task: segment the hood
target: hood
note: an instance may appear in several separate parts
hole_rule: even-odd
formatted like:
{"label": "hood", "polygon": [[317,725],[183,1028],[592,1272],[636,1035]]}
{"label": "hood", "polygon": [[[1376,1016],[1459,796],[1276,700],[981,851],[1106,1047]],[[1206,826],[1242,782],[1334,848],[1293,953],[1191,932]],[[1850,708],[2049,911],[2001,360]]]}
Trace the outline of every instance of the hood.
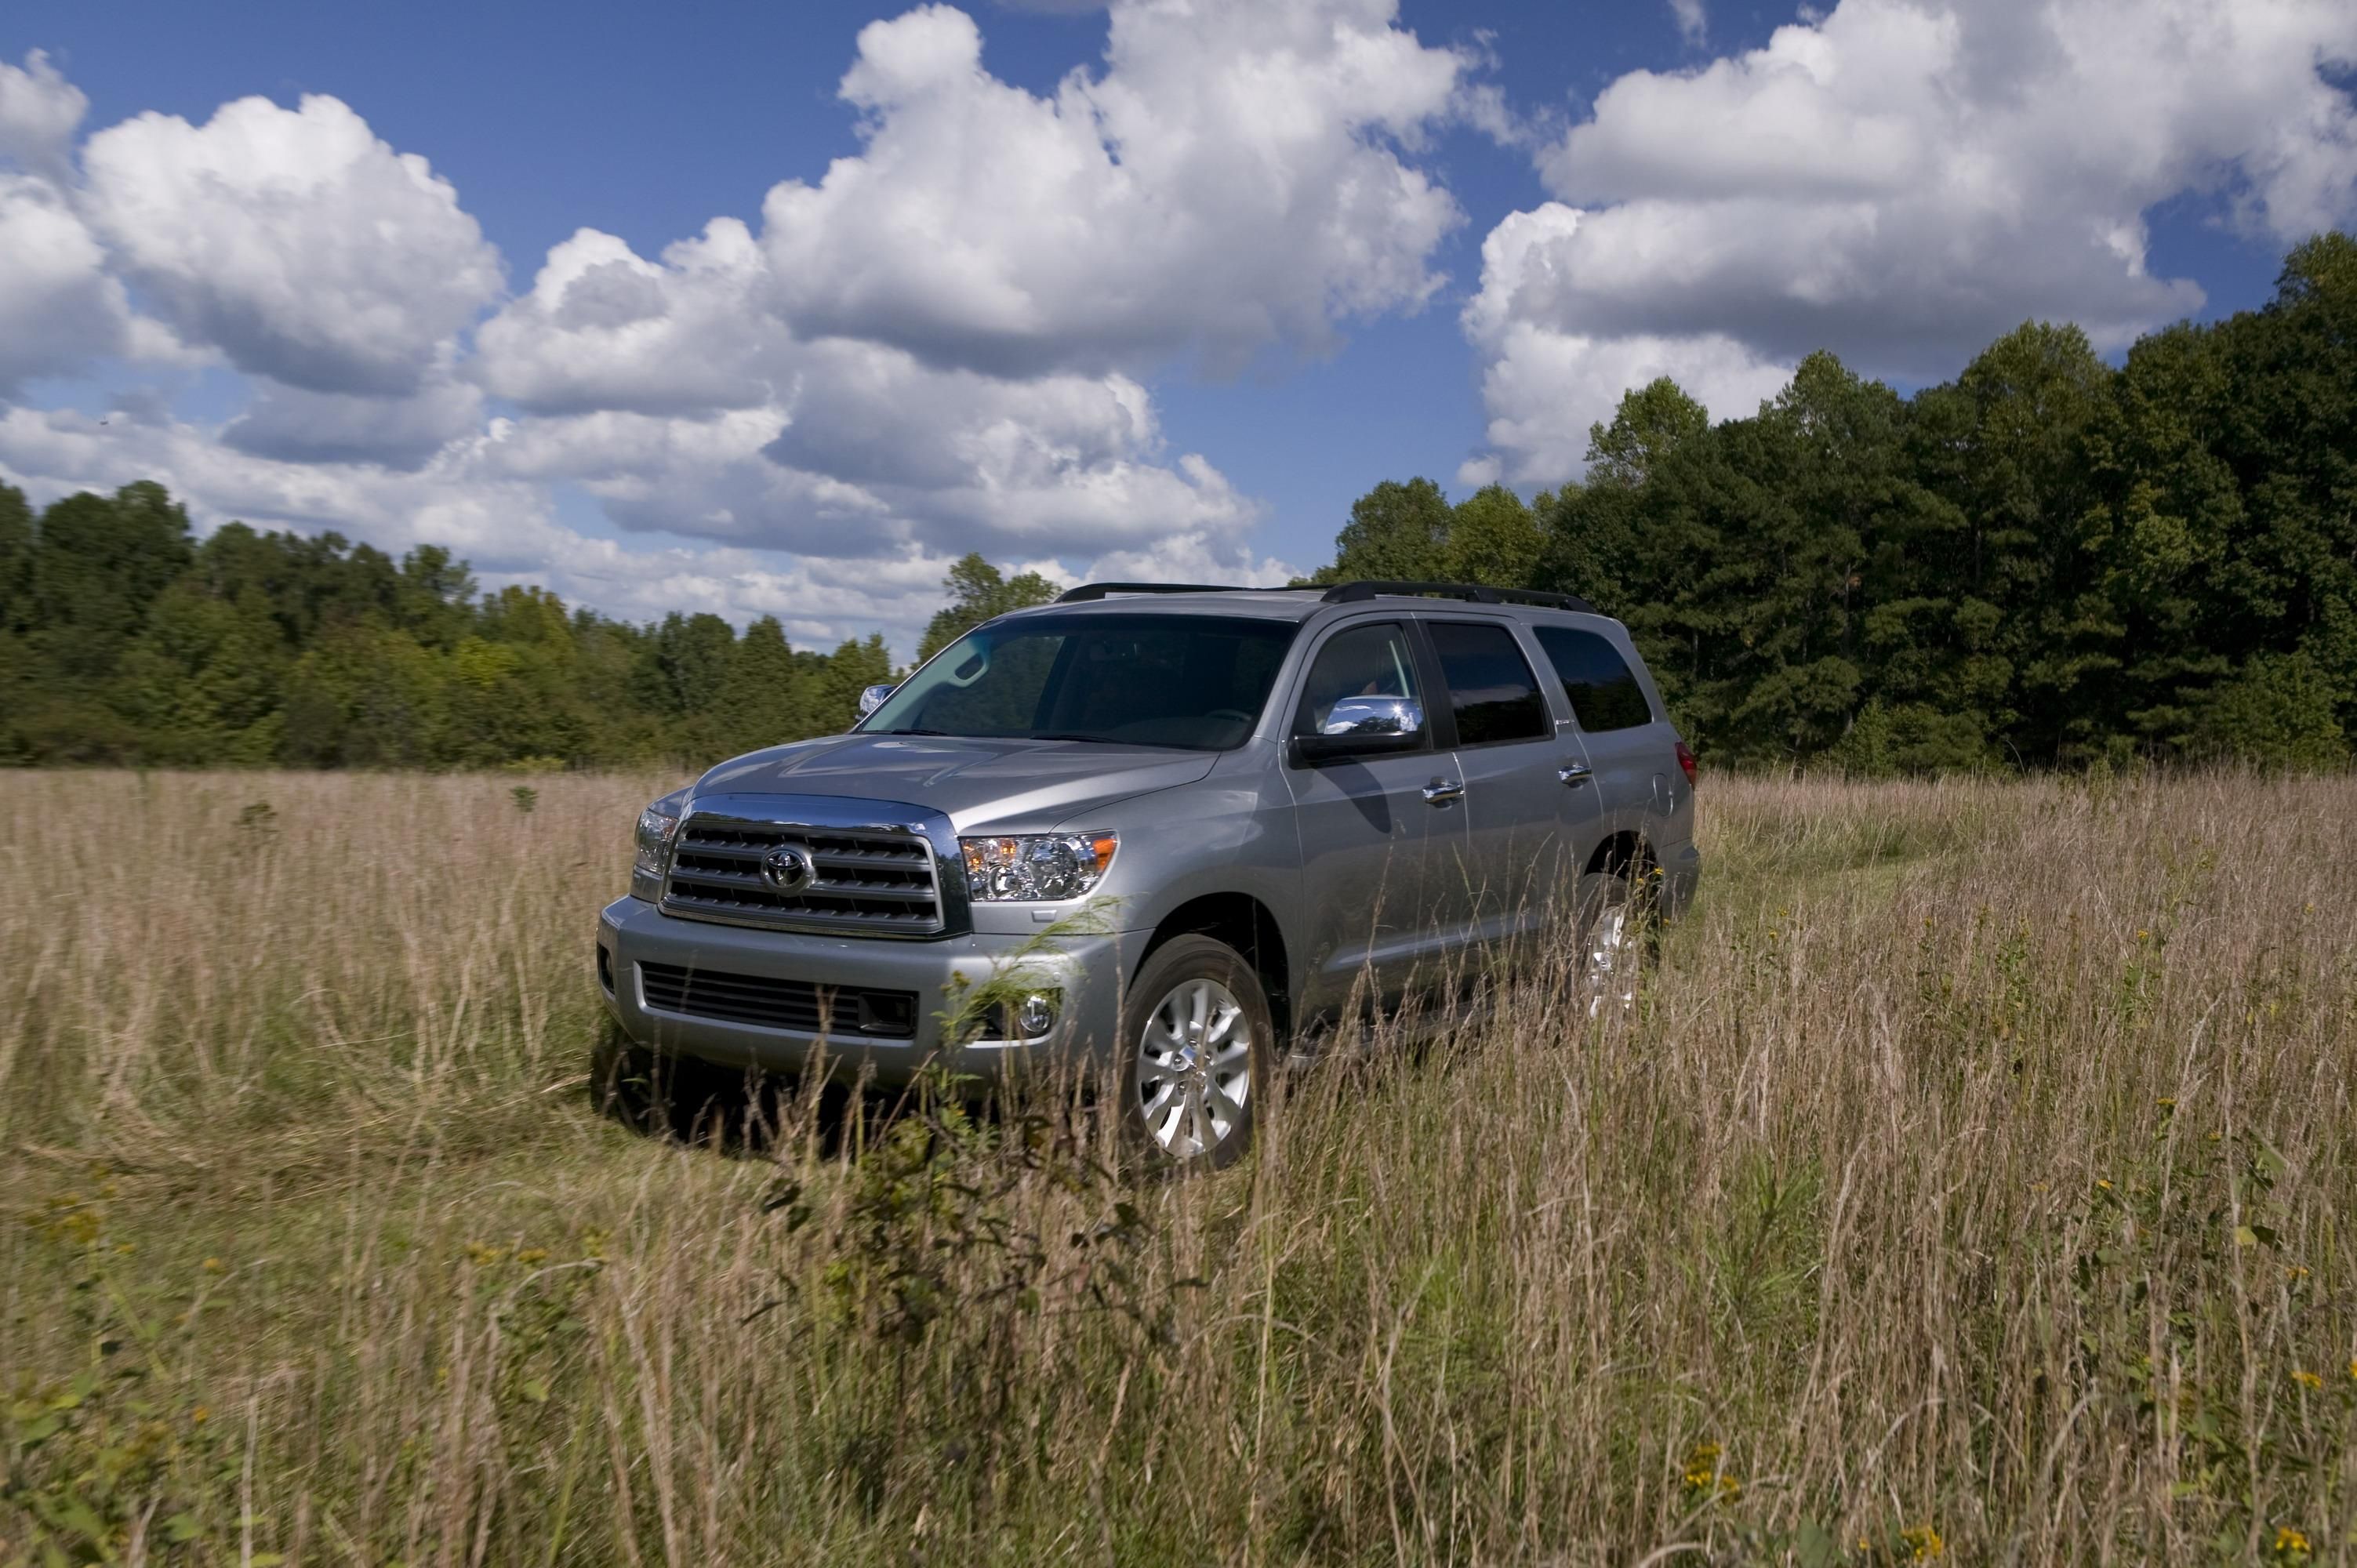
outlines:
{"label": "hood", "polygon": [[960,831],[1048,831],[1074,814],[1136,795],[1193,782],[1208,775],[1219,754],[1081,742],[856,734],[802,742],[757,752],[721,764],[699,779],[694,792],[826,796],[899,802],[942,811]]}

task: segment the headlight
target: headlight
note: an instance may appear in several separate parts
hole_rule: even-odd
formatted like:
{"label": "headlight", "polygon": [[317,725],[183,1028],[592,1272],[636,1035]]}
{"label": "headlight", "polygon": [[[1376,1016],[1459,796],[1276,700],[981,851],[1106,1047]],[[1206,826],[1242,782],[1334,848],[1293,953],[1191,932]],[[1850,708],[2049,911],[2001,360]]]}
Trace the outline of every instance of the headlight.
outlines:
{"label": "headlight", "polygon": [[970,898],[977,901],[1059,901],[1085,896],[1100,882],[1118,848],[1116,833],[1092,833],[973,838],[961,839]]}
{"label": "headlight", "polygon": [[635,854],[631,883],[632,895],[651,900],[660,897],[662,884],[668,872],[687,792],[681,790],[659,800],[640,813],[634,833]]}

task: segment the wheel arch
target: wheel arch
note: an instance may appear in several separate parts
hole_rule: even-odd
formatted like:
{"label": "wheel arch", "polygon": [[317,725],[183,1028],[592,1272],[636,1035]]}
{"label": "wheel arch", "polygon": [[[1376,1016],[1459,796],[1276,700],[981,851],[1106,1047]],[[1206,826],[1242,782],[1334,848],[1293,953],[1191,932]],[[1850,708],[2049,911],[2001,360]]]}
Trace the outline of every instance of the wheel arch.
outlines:
{"label": "wheel arch", "polygon": [[1609,835],[1599,843],[1583,869],[1583,875],[1600,872],[1635,879],[1642,875],[1657,863],[1651,844],[1642,833],[1631,830],[1623,830]]}
{"label": "wheel arch", "polygon": [[1172,909],[1158,924],[1138,955],[1129,978],[1133,981],[1157,950],[1179,935],[1200,934],[1221,940],[1243,956],[1258,976],[1280,1038],[1290,1031],[1290,966],[1282,929],[1274,913],[1259,899],[1244,892],[1217,892],[1196,897]]}

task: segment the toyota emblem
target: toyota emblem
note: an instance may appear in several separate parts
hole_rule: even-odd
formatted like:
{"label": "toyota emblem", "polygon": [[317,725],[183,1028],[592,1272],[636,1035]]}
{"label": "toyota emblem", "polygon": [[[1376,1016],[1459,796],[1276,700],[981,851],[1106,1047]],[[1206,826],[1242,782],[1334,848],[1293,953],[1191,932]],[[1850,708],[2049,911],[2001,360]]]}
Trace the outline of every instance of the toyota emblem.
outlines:
{"label": "toyota emblem", "polygon": [[760,865],[760,875],[766,886],[781,894],[797,894],[805,888],[814,876],[814,866],[807,850],[797,844],[787,843],[774,846],[763,856]]}

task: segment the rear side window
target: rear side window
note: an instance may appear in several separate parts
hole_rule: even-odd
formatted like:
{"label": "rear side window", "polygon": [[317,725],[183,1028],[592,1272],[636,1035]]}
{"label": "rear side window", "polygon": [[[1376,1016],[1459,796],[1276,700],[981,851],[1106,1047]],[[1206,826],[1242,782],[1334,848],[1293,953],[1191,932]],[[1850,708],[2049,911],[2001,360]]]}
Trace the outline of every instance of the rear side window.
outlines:
{"label": "rear side window", "polygon": [[1653,722],[1650,704],[1632,670],[1611,642],[1598,634],[1567,627],[1540,626],[1533,628],[1563,686],[1579,726],[1587,732],[1603,732],[1643,725]]}
{"label": "rear side window", "polygon": [[1510,630],[1496,623],[1428,622],[1428,632],[1448,686],[1460,745],[1470,746],[1552,736],[1552,729],[1535,678]]}

